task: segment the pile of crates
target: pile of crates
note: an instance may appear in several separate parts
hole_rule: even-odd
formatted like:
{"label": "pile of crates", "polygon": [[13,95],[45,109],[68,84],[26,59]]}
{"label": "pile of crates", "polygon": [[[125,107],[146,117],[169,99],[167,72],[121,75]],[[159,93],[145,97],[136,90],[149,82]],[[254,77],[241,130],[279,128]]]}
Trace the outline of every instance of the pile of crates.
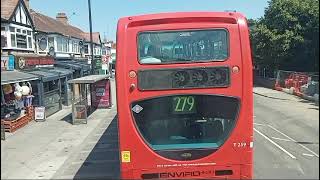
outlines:
{"label": "pile of crates", "polygon": [[5,132],[9,132],[12,133],[19,129],[23,127],[27,124],[34,119],[34,111],[33,106],[28,106],[30,107],[26,107],[26,111],[25,114],[17,118],[18,119],[10,120],[2,119],[1,122],[1,124],[5,127],[3,128]]}

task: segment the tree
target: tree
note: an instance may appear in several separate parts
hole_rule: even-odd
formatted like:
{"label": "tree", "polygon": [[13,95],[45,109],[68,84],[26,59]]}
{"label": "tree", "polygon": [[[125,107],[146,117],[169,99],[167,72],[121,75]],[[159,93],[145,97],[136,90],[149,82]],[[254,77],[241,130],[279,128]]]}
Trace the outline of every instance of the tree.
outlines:
{"label": "tree", "polygon": [[319,65],[318,61],[319,57],[319,0],[271,0],[265,11],[264,17],[258,20],[249,20],[249,26],[251,26],[251,33],[250,33],[254,55],[253,56],[256,64],[274,70],[280,69],[302,71],[319,71]]}

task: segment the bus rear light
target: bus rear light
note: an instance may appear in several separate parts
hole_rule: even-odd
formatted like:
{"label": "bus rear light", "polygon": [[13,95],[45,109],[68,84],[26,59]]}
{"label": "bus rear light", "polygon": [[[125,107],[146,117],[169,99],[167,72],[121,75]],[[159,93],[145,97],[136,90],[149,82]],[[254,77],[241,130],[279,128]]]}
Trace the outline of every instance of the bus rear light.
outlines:
{"label": "bus rear light", "polygon": [[132,70],[132,71],[129,72],[129,77],[131,78],[135,78],[136,76],[136,72]]}
{"label": "bus rear light", "polygon": [[233,74],[234,73],[238,73],[240,70],[241,69],[237,66],[233,66],[232,69]]}

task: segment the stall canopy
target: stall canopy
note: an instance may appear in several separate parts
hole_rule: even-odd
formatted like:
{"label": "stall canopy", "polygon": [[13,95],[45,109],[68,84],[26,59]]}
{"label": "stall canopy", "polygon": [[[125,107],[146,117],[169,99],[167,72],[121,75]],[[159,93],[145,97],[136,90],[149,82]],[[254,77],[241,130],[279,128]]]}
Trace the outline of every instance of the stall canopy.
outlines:
{"label": "stall canopy", "polygon": [[60,73],[49,72],[45,70],[38,69],[36,70],[28,71],[27,73],[35,75],[39,77],[41,77],[42,81],[45,82],[55,80],[59,78],[60,77]]}
{"label": "stall canopy", "polygon": [[39,78],[38,76],[31,74],[22,72],[17,70],[12,70],[14,71],[5,71],[1,72],[1,85],[13,83],[29,81],[36,80],[40,79]]}

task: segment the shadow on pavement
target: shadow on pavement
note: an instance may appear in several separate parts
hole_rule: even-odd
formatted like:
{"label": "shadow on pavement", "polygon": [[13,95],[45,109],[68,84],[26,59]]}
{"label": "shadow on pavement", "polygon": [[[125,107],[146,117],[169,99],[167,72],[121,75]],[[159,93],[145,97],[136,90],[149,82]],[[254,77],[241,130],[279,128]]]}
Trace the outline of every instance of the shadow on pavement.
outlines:
{"label": "shadow on pavement", "polygon": [[69,114],[62,118],[60,121],[64,121],[69,123],[72,124],[72,113],[69,113]]}
{"label": "shadow on pavement", "polygon": [[117,116],[115,116],[108,127],[103,133],[97,143],[92,150],[78,171],[74,177],[74,179],[119,179],[120,175],[120,166],[119,157],[118,138]]}

